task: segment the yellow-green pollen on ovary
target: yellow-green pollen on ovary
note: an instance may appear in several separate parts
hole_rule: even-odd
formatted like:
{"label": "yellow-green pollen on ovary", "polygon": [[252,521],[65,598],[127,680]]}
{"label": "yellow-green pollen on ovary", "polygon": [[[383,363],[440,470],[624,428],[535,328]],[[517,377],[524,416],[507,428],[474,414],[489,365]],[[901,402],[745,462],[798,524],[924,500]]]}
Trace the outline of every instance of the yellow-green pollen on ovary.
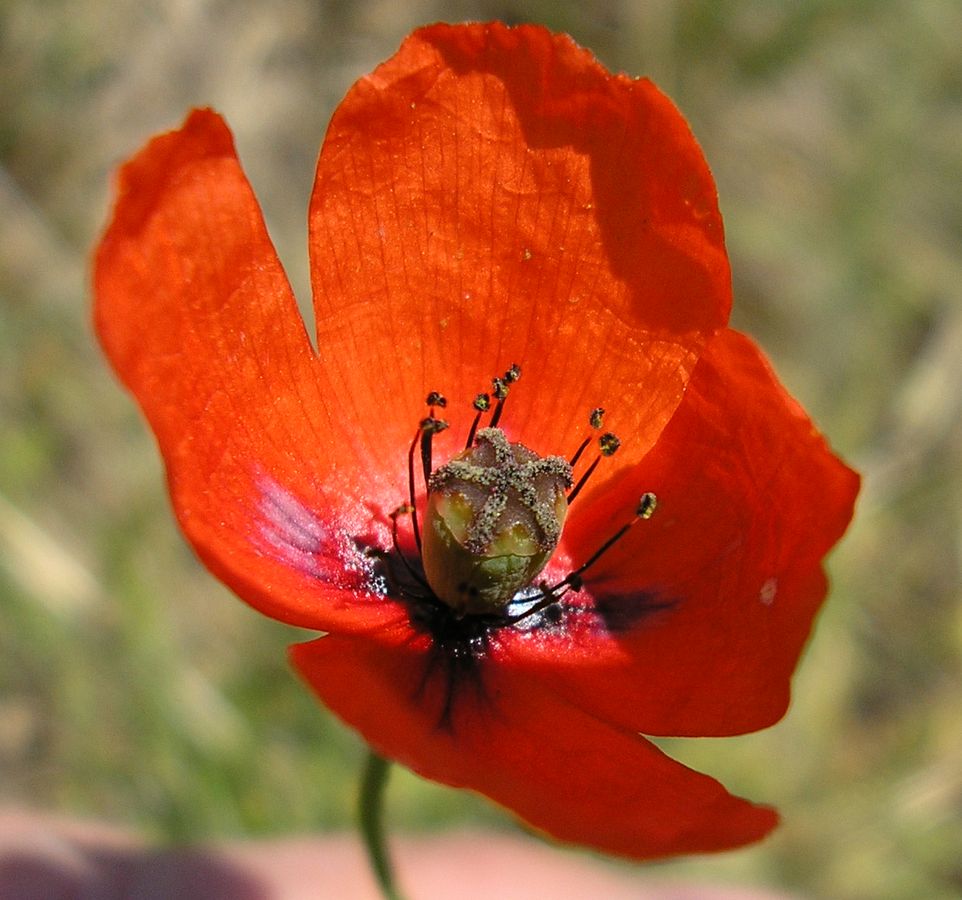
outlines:
{"label": "yellow-green pollen on ovary", "polygon": [[459,615],[502,614],[517,592],[530,585],[543,569],[559,541],[568,503],[565,495],[572,484],[572,466],[560,456],[543,457],[519,443],[510,443],[501,428],[489,427],[478,431],[473,445],[435,470],[428,480],[427,512],[421,551],[426,580],[437,597]]}

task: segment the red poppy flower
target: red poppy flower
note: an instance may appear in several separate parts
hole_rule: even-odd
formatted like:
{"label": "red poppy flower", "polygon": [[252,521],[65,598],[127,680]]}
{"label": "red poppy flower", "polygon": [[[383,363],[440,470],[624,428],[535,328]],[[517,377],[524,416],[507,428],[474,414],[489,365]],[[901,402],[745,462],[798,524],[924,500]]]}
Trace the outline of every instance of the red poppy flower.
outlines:
{"label": "red poppy flower", "polygon": [[[731,735],[778,721],[788,702],[790,677],[827,587],[820,562],[849,522],[858,480],[832,453],[748,339],[728,329],[730,277],[712,177],[682,117],[650,82],[611,75],[569,39],[533,26],[469,25],[428,27],[412,35],[393,58],[356,84],[335,114],[321,154],[310,211],[310,248],[318,349],[313,348],[222,119],[210,111],[194,111],[180,130],[155,139],[121,170],[117,209],[96,257],[96,327],[109,358],[144,410],[161,446],[179,524],[207,566],[251,605],[280,620],[327,633],[292,650],[293,663],[327,705],[381,752],[429,778],[481,792],[554,837],[637,859],[728,848],[758,839],[775,826],[776,812],[730,795],[719,783],[668,758],[641,735]],[[426,585],[410,516],[391,516],[408,499],[409,451],[420,472],[419,443],[444,463],[466,448],[475,396],[516,362],[524,373],[498,414],[501,433],[541,457],[570,455],[588,433],[590,411],[602,406],[620,443],[575,498],[545,569],[481,609]],[[425,396],[444,393],[448,429],[424,439]],[[417,474],[416,502],[427,541],[425,486]],[[443,558],[439,567],[457,580],[465,560]],[[554,481],[552,504],[567,488],[563,472]],[[573,466],[577,481],[597,453]]]}

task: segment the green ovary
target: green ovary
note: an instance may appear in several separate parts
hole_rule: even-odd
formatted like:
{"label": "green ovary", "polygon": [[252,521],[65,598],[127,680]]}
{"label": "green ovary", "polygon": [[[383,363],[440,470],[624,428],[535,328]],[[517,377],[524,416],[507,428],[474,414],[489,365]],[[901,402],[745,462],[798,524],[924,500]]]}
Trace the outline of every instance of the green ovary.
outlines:
{"label": "green ovary", "polygon": [[571,466],[561,457],[542,457],[518,443],[511,444],[500,429],[488,428],[478,432],[475,443],[430,475],[421,553],[426,579],[436,597],[461,615],[502,614],[517,592],[530,585],[547,563],[558,542],[567,508],[566,491],[571,485]]}
{"label": "green ovary", "polygon": [[[428,582],[438,597],[457,611],[465,615],[502,612],[516,593],[531,584],[547,563],[555,546],[544,547],[526,524],[517,521],[499,530],[488,546],[479,552],[473,552],[466,547],[469,531],[474,520],[475,510],[462,494],[433,492],[429,496],[427,510],[427,527],[423,537],[422,560]],[[564,496],[560,492],[553,507],[559,522],[563,521],[567,506]]]}
{"label": "green ovary", "polygon": [[435,494],[430,495],[427,511],[427,528],[423,539],[422,558],[427,580],[439,598],[456,610],[465,614],[501,612],[517,591],[530,584],[546,563],[552,550],[540,550],[538,544],[521,524],[502,531],[483,553],[473,553],[465,547],[466,533],[473,516],[472,509],[460,494]]}

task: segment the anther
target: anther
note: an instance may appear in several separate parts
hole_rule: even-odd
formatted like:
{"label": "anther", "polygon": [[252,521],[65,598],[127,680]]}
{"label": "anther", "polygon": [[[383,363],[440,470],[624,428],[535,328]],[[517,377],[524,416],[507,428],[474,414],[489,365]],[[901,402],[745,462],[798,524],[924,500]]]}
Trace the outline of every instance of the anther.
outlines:
{"label": "anther", "polygon": [[440,433],[449,427],[449,423],[445,420],[436,418],[432,416],[423,418],[419,424],[419,429],[425,433],[434,434]]}
{"label": "anther", "polygon": [[432,391],[427,395],[426,404],[431,407],[436,407],[445,408],[447,405],[447,400],[442,394],[436,391]]}
{"label": "anther", "polygon": [[599,439],[599,445],[601,454],[605,456],[612,456],[620,447],[621,443],[619,438],[615,435],[609,432],[602,435]]}
{"label": "anther", "polygon": [[657,498],[655,494],[651,492],[646,492],[640,499],[636,512],[637,517],[645,520],[650,519],[656,510],[657,506]]}

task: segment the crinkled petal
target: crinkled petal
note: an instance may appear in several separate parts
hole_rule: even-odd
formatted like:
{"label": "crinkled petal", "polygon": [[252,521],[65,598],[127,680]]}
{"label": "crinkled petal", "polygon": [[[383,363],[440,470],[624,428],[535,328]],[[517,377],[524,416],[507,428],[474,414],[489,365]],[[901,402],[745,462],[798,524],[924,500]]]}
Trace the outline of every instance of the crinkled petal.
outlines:
{"label": "crinkled petal", "polygon": [[364,545],[384,541],[383,508],[390,508],[390,485],[371,477],[365,486],[364,502],[358,503],[349,436],[343,435],[290,289],[267,234],[259,208],[238,163],[230,134],[220,117],[209,111],[196,111],[179,130],[157,138],[121,169],[114,217],[97,252],[94,275],[96,329],[112,365],[136,397],[155,432],[166,466],[174,506],[183,531],[211,570],[248,602],[275,618],[315,629],[370,627],[397,614],[396,606],[382,601]]}
{"label": "crinkled petal", "polygon": [[536,677],[573,703],[624,727],[661,735],[722,735],[753,731],[778,721],[789,703],[790,679],[827,588],[821,560],[849,524],[859,478],[836,457],[796,402],[786,393],[751,340],[727,330],[710,342],[677,412],[651,453],[628,476],[608,483],[574,505],[565,534],[568,554],[577,563],[583,561],[627,519],[642,492],[654,491],[659,503],[653,518],[640,522],[585,574],[585,589],[565,601],[601,612],[568,612],[565,627],[502,634],[495,654],[499,662],[519,677]]}
{"label": "crinkled petal", "polygon": [[[495,23],[461,26],[436,25],[413,33],[393,58],[355,85],[334,115],[320,158],[310,215],[310,244],[319,347],[337,346],[342,354],[331,374],[347,418],[376,436],[369,453],[384,465],[423,412],[423,398],[430,389],[447,394],[452,429],[437,439],[441,454],[463,447],[473,397],[514,362],[522,365],[523,379],[513,390],[504,424],[509,434],[543,453],[570,453],[585,432],[589,409],[608,405],[612,429],[630,439],[610,471],[638,460],[651,445],[679,401],[705,337],[726,323],[730,302],[730,277],[713,179],[687,125],[673,105],[650,82],[612,75],[570,39],[533,26],[508,27]],[[395,403],[406,411],[402,418],[384,405]]]}
{"label": "crinkled petal", "polygon": [[482,660],[474,673],[462,669],[451,694],[441,659],[432,668],[425,641],[404,628],[379,633],[376,640],[333,635],[291,648],[293,663],[330,709],[361,733],[375,750],[433,780],[478,791],[517,814],[533,827],[557,839],[636,859],[725,850],[762,838],[777,824],[777,813],[730,795],[717,781],[678,764],[638,735],[613,727],[567,703],[535,682],[507,677],[501,669]]}

